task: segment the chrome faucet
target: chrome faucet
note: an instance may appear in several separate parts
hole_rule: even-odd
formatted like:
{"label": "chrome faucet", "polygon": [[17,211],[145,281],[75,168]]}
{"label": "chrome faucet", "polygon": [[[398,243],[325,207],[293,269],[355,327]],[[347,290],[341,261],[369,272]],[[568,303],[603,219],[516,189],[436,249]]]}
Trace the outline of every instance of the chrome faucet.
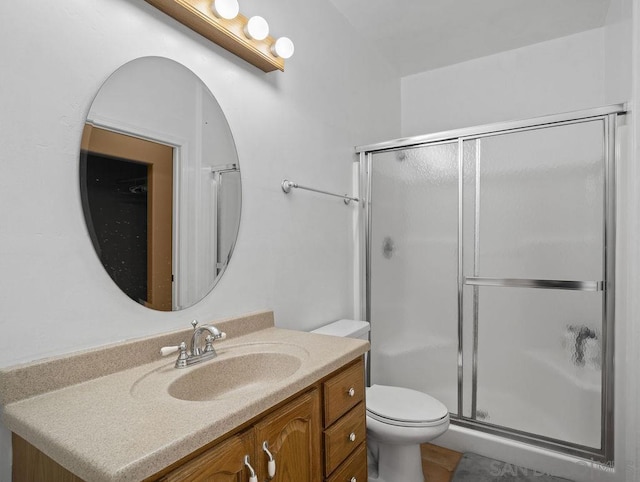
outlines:
{"label": "chrome faucet", "polygon": [[[218,330],[215,326],[207,325],[198,326],[197,320],[193,320],[191,323],[194,329],[191,340],[190,348],[191,356],[202,356],[203,354],[213,352],[213,356],[216,356],[212,343],[214,340],[218,340],[226,338],[226,334]],[[206,344],[203,350],[200,348],[201,344],[200,339],[204,331],[211,333],[205,338]]]}
{"label": "chrome faucet", "polygon": [[[194,329],[190,344],[190,351],[188,352],[184,342],[177,346],[161,347],[161,355],[166,356],[177,351],[180,352],[175,364],[175,368],[182,368],[214,358],[217,354],[213,346],[213,340],[225,340],[226,334],[218,330],[215,326],[209,325],[198,326],[197,320],[193,320],[191,323]],[[205,345],[202,349],[202,343],[200,339],[205,331],[209,333],[205,339]]]}

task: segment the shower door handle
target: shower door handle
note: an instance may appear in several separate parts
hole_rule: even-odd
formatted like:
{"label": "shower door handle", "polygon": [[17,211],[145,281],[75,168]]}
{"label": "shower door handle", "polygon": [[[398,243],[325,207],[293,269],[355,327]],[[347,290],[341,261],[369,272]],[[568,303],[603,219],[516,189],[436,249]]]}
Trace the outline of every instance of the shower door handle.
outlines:
{"label": "shower door handle", "polygon": [[464,285],[475,286],[509,287],[526,288],[549,289],[555,289],[581,291],[606,291],[606,283],[603,281],[588,281],[556,280],[525,279],[507,278],[468,277],[465,277]]}

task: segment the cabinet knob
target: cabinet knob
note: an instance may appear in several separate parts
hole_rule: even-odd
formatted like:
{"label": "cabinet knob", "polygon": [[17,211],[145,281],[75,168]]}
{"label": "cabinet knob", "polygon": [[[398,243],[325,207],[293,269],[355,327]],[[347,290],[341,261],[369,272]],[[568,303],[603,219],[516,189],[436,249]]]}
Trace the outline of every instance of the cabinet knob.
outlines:
{"label": "cabinet knob", "polygon": [[349,397],[354,397],[355,395],[355,389],[352,387],[350,387],[348,391],[348,393],[347,391]]}
{"label": "cabinet knob", "polygon": [[352,477],[350,480],[350,482],[357,482],[357,481],[356,477]]}
{"label": "cabinet knob", "polygon": [[353,431],[351,434],[350,432],[349,439],[352,443],[353,442],[356,440],[356,435]]}

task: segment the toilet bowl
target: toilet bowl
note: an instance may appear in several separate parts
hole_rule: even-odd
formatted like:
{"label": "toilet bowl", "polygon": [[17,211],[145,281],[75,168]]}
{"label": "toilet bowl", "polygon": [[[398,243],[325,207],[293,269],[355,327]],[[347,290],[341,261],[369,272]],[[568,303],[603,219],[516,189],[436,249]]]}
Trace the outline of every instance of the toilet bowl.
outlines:
{"label": "toilet bowl", "polygon": [[[436,399],[423,392],[407,388],[375,384],[366,389],[366,413],[369,477],[367,482],[424,482],[420,445],[433,439],[444,433],[449,428],[449,414],[446,406]],[[355,320],[339,320],[312,331],[315,333],[364,339],[368,340],[369,330],[369,323]]]}
{"label": "toilet bowl", "polygon": [[424,482],[420,449],[420,445],[442,435],[449,427],[449,414],[445,406],[433,397],[418,391],[400,387],[380,385],[373,385],[366,390],[367,438],[370,448],[370,465],[369,482]]}

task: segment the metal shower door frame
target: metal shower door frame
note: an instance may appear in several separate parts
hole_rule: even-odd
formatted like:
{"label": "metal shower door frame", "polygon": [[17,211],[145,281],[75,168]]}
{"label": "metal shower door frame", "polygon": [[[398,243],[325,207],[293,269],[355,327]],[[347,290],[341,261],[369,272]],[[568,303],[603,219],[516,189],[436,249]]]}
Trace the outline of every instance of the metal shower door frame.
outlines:
{"label": "metal shower door frame", "polygon": [[[367,321],[371,322],[371,244],[372,226],[371,198],[373,154],[389,151],[430,146],[441,143],[458,142],[458,373],[457,388],[458,414],[450,416],[454,424],[563,453],[601,462],[611,462],[614,455],[614,393],[615,257],[616,214],[615,197],[616,164],[618,155],[617,142],[617,117],[627,111],[623,104],[609,106],[524,120],[492,124],[394,140],[380,143],[355,147],[359,157],[359,194],[362,201],[359,219],[360,257],[360,311]],[[463,270],[463,213],[464,179],[463,174],[464,142],[510,133],[595,121],[603,121],[604,157],[603,256],[602,281],[579,282],[575,281],[498,279],[478,277],[476,262],[478,245],[477,236],[477,215],[474,222],[474,277],[465,278]],[[463,416],[464,361],[463,352],[463,289],[464,285],[471,285],[476,290],[481,286],[515,286],[546,289],[563,289],[587,291],[603,291],[602,335],[604,355],[602,361],[601,402],[601,447],[597,449],[543,436],[491,424]],[[472,418],[477,392],[477,314],[474,308],[472,367]]]}

